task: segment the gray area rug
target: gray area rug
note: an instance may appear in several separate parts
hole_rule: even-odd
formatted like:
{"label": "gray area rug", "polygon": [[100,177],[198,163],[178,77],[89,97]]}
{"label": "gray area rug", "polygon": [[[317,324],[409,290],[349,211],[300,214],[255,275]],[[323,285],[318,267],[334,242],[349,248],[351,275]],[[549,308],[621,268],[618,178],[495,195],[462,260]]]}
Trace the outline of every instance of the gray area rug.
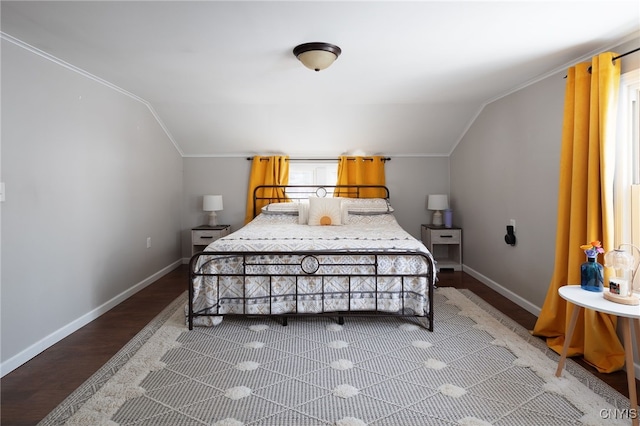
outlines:
{"label": "gray area rug", "polygon": [[226,318],[219,326],[185,329],[183,308],[187,294],[172,303],[107,364],[39,424],[44,425],[139,425],[290,426],[323,425],[351,426],[458,425],[610,425],[631,423],[624,416],[629,407],[629,400],[569,359],[561,379],[554,376],[558,358],[544,343],[471,292],[438,287],[434,302],[435,328],[432,333],[423,328],[419,319],[387,317],[347,317],[342,327],[331,317],[292,317],[287,328],[268,318]]}

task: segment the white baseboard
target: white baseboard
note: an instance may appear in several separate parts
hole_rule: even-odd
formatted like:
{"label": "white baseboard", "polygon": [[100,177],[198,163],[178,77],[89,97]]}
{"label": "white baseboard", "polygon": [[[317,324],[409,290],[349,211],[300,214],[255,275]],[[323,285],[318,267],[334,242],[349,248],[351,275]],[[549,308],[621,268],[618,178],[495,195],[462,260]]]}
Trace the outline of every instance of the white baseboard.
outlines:
{"label": "white baseboard", "polygon": [[[463,264],[463,271],[467,273],[489,287],[523,308],[537,317],[539,317],[541,310],[541,308],[534,305],[505,288],[494,281]],[[640,377],[640,366],[636,360],[634,360],[634,370],[636,378]],[[636,346],[638,342],[635,342],[635,336],[631,336],[634,341],[634,346]],[[622,343],[622,338],[618,332],[621,341]]]}
{"label": "white baseboard", "polygon": [[538,317],[541,311],[540,307],[536,306],[492,280],[469,267],[463,264],[463,271],[467,273],[492,289],[510,300],[529,312]]}
{"label": "white baseboard", "polygon": [[100,316],[120,303],[165,275],[177,268],[182,264],[182,258],[136,284],[95,309],[85,314],[63,327],[55,331],[39,341],[12,357],[0,364],[0,377],[2,377],[19,367],[45,350]]}

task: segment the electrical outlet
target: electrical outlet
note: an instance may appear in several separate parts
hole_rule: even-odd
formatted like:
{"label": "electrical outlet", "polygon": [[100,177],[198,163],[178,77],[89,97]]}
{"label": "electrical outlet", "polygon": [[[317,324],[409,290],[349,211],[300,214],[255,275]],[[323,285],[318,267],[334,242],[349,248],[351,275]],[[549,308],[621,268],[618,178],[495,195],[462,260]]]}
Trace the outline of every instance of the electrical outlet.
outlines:
{"label": "electrical outlet", "polygon": [[147,237],[146,243],[146,247],[149,248],[151,247],[151,238],[149,237]]}
{"label": "electrical outlet", "polygon": [[510,221],[510,225],[511,227],[512,225],[515,232],[516,225],[516,221],[515,219],[511,219]]}

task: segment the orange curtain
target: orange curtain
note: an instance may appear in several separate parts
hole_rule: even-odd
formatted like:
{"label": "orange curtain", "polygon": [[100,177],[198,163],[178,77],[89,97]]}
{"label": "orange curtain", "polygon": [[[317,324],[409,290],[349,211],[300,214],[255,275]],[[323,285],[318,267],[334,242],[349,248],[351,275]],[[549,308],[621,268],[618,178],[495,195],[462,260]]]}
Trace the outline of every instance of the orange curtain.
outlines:
{"label": "orange curtain", "polygon": [[[554,270],[543,307],[532,334],[546,338],[548,346],[559,354],[563,349],[566,325],[574,307],[557,295],[560,286],[580,283],[580,266],[585,260],[585,255],[579,246],[600,239],[606,252],[613,248],[613,183],[615,135],[615,122],[620,74],[620,61],[613,62],[614,53],[608,52],[594,57],[591,63],[582,63],[568,69],[565,99],[560,168],[557,226]],[[611,372],[621,369],[624,364],[624,350],[616,334],[616,317],[586,309],[579,319],[569,346],[568,356],[583,355],[585,360],[602,372]],[[605,271],[605,284],[608,275]]]}
{"label": "orange curtain", "polygon": [[[385,185],[385,168],[384,170],[385,161],[384,157],[379,156],[365,157],[358,156],[354,157],[339,156],[338,168],[337,185]],[[384,189],[369,188],[365,188],[360,191],[360,198],[382,198],[386,196]],[[334,192],[334,197],[345,196],[349,196],[348,191],[336,189]]]}
{"label": "orange curtain", "polygon": [[[257,156],[253,156],[247,199],[247,206],[245,220],[245,224],[254,219],[254,192],[255,188],[261,185],[287,185],[289,177],[289,156],[267,156],[263,157]],[[286,197],[284,190],[272,188],[261,190],[259,196],[271,198],[274,201],[285,201]],[[260,210],[264,205],[268,204],[268,200],[258,200],[255,211],[259,214]]]}

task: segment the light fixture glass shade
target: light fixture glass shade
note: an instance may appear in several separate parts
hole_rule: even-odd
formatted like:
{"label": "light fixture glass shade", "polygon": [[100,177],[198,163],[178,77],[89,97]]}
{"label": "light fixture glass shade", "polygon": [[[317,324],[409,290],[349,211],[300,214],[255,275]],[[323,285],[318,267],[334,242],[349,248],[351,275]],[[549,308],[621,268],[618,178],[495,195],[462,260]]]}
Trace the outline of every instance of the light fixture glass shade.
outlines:
{"label": "light fixture glass shade", "polygon": [[296,46],[293,50],[294,55],[302,62],[305,67],[317,71],[323,70],[329,67],[337,58],[341,53],[341,49],[337,46],[328,43],[318,42],[314,42],[310,43],[306,43]]}
{"label": "light fixture glass shade", "polygon": [[298,58],[302,63],[306,67],[312,70],[318,71],[323,70],[329,67],[337,58],[333,53],[325,51],[318,50],[314,50],[299,54]]}
{"label": "light fixture glass shade", "polygon": [[203,211],[219,211],[223,210],[223,200],[221,195],[205,195],[203,198]]}
{"label": "light fixture glass shade", "polygon": [[428,210],[435,210],[439,211],[441,210],[445,210],[449,208],[448,197],[446,194],[432,194],[428,196],[427,207]]}

